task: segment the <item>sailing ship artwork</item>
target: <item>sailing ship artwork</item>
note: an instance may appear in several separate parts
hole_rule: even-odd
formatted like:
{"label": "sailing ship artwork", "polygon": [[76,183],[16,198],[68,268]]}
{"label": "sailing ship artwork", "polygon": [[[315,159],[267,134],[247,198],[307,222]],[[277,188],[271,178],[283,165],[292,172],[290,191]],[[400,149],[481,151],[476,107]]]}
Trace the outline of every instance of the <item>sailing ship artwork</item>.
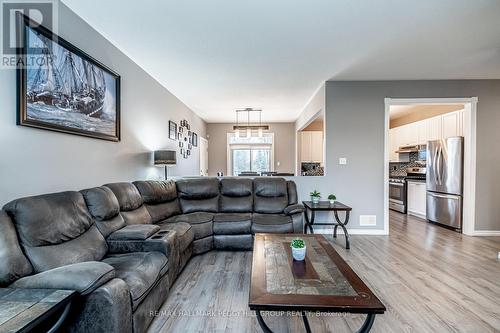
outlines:
{"label": "sailing ship artwork", "polygon": [[119,141],[119,76],[114,73],[67,42],[59,38],[55,39],[45,31],[39,31],[40,27],[33,28],[27,25],[25,29],[25,51],[33,50],[33,54],[28,54],[26,59],[33,59],[31,66],[25,66],[21,90],[24,94],[24,102],[23,119],[28,126],[43,128],[115,141]]}

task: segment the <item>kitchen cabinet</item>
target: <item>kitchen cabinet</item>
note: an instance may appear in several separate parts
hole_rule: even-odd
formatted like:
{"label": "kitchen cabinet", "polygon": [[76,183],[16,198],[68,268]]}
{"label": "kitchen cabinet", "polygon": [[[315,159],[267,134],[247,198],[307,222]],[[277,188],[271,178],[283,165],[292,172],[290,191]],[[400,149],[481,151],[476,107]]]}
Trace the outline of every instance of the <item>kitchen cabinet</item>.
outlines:
{"label": "kitchen cabinet", "polygon": [[447,113],[442,115],[442,138],[445,139],[450,137],[459,136],[461,135],[461,126],[462,128],[460,117],[461,119],[460,111],[456,111],[456,112]]}
{"label": "kitchen cabinet", "polygon": [[428,134],[427,140],[429,141],[438,140],[442,138],[442,116],[438,116],[431,118],[427,119],[427,129],[428,127],[427,136]]}
{"label": "kitchen cabinet", "polygon": [[420,145],[426,145],[428,140],[428,124],[427,120],[417,121],[417,123],[418,143]]}
{"label": "kitchen cabinet", "polygon": [[302,131],[301,134],[301,162],[308,162],[323,163],[323,131]]}
{"label": "kitchen cabinet", "polygon": [[408,181],[407,194],[407,210],[408,214],[424,218],[426,217],[426,186],[425,182],[413,181]]}
{"label": "kitchen cabinet", "polygon": [[418,128],[417,123],[409,123],[411,124],[404,125],[399,127],[399,147],[404,146],[409,146],[418,144]]}

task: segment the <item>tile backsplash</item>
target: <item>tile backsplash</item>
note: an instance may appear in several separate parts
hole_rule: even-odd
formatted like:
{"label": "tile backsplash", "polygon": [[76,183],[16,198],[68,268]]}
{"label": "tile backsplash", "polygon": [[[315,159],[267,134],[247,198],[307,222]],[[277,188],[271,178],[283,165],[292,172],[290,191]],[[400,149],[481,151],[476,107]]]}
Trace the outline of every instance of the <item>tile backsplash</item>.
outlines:
{"label": "tile backsplash", "polygon": [[422,162],[418,161],[418,153],[416,152],[411,152],[413,153],[409,153],[409,162],[390,162],[389,165],[389,175],[395,177],[402,176],[406,176],[406,168],[413,167],[420,167],[422,166]]}

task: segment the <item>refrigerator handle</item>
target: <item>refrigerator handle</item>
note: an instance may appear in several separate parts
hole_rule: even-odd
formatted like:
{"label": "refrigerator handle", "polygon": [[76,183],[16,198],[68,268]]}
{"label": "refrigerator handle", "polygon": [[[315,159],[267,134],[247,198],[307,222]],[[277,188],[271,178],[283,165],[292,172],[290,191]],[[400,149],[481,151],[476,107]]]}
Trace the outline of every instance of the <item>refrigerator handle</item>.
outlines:
{"label": "refrigerator handle", "polygon": [[438,193],[428,192],[427,191],[428,195],[429,195],[433,197],[446,199],[459,200],[459,196],[453,195],[437,194]]}
{"label": "refrigerator handle", "polygon": [[438,173],[437,164],[437,157],[439,150],[439,148],[435,150],[432,163],[433,163],[434,173],[433,171],[434,181],[437,185],[438,183],[438,178],[437,171]]}
{"label": "refrigerator handle", "polygon": [[438,154],[436,164],[437,173],[438,181],[438,185],[442,185],[442,169],[441,171],[442,165],[442,147],[440,146],[438,150]]}

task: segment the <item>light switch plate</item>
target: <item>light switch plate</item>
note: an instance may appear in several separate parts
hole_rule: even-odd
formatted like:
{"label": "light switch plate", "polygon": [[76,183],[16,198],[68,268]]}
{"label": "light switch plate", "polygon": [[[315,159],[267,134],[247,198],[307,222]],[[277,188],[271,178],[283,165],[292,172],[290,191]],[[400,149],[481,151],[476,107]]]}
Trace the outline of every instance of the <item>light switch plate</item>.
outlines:
{"label": "light switch plate", "polygon": [[360,215],[359,224],[361,226],[376,226],[376,215]]}
{"label": "light switch plate", "polygon": [[339,159],[339,165],[346,165],[347,163],[347,159],[348,158],[342,157],[340,158]]}

